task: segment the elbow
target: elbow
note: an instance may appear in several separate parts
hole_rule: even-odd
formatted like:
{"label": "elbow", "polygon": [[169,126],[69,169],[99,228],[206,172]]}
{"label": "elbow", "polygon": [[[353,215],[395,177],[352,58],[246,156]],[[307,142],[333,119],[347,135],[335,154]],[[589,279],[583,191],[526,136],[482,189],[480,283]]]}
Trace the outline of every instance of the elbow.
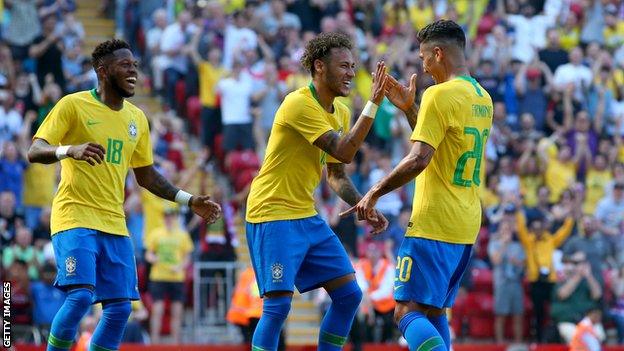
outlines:
{"label": "elbow", "polygon": [[37,163],[38,161],[37,153],[35,148],[33,143],[33,146],[32,144],[27,152],[27,158],[29,163]]}

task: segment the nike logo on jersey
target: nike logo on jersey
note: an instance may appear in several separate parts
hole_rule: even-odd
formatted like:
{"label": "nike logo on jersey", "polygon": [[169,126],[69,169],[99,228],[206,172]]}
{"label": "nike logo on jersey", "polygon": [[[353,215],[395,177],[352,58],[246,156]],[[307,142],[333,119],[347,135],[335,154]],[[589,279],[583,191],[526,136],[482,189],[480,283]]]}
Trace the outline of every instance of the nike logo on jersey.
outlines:
{"label": "nike logo on jersey", "polygon": [[97,124],[99,124],[102,122],[93,120],[87,120],[87,125],[90,126]]}
{"label": "nike logo on jersey", "polygon": [[403,287],[403,285],[398,285],[400,286],[395,286],[394,289],[394,291],[397,291],[398,289]]}

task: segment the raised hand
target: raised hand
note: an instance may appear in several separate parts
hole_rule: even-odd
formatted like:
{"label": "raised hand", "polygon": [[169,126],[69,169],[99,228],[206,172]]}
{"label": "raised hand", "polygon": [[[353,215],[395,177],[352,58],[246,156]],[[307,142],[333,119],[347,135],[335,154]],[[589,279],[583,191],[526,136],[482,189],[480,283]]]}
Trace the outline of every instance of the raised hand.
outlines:
{"label": "raised hand", "polygon": [[90,142],[84,144],[71,146],[67,151],[67,155],[72,158],[76,160],[80,160],[88,162],[90,165],[94,166],[96,163],[101,164],[105,159],[105,151],[104,147],[96,143]]}
{"label": "raised hand", "polygon": [[386,83],[388,75],[385,73],[386,68],[384,60],[377,62],[376,72],[373,75],[373,83],[371,93],[371,101],[376,104],[379,105],[382,101],[384,97],[386,89]]}
{"label": "raised hand", "polygon": [[386,95],[391,102],[400,109],[405,112],[413,106],[415,100],[416,92],[416,88],[417,74],[413,74],[410,78],[409,86],[405,86],[397,81],[395,78],[390,75],[385,75],[387,76],[386,89]]}
{"label": "raised hand", "polygon": [[200,196],[193,196],[191,200],[190,207],[193,212],[201,217],[206,220],[209,224],[213,223],[220,218],[221,214],[221,209],[220,205],[210,200],[210,196],[206,195]]}

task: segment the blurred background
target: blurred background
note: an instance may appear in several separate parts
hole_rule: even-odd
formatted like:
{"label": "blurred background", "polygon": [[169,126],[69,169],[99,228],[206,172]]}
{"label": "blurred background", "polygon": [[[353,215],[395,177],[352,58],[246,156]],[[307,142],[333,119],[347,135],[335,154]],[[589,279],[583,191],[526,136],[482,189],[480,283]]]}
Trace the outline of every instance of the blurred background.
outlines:
{"label": "blurred background", "polygon": [[[135,249],[142,300],[135,303],[123,342],[145,344],[243,344],[249,340],[262,309],[249,259],[243,220],[248,189],[261,164],[275,112],[285,95],[311,81],[299,62],[307,41],[322,31],[342,31],[353,39],[357,70],[351,95],[342,99],[352,109],[354,122],[369,96],[374,62],[384,59],[391,75],[404,82],[418,72],[418,99],[433,80],[422,72],[415,32],[437,18],[453,19],[463,27],[468,38],[467,54],[470,71],[494,99],[494,123],[487,144],[487,180],[482,187],[483,225],[455,307],[449,313],[455,345],[494,344],[571,343],[577,323],[590,313],[597,337],[606,345],[624,344],[624,4],[615,0],[203,0],[0,0],[0,235],[2,279],[12,281],[13,341],[44,346],[51,321],[65,296],[52,286],[56,271],[49,230],[50,207],[59,176],[59,165],[28,164],[26,157],[31,138],[52,107],[63,95],[97,86],[89,55],[98,43],[114,37],[128,40],[140,62],[140,80],[132,102],[144,110],[150,121],[155,160],[159,170],[178,187],[209,195],[223,207],[222,219],[211,225],[138,187],[130,171],[127,178],[125,212]],[[387,231],[375,237],[353,217],[339,218],[338,213],[348,208],[323,182],[316,193],[318,211],[330,224],[352,256],[365,297],[350,337],[356,351],[365,343],[402,343],[392,320],[392,291],[397,252],[411,212],[413,183],[383,197],[377,206],[391,222]],[[390,171],[409,149],[410,128],[402,113],[384,99],[365,144],[346,170],[362,194]],[[328,298],[323,292],[296,294],[283,337],[286,345],[314,345]],[[82,322],[77,349],[85,351],[100,314],[96,306]],[[232,130],[252,127],[254,138],[240,140]],[[174,243],[162,239],[173,232],[187,239]],[[170,283],[166,294],[154,290],[154,283]]]}

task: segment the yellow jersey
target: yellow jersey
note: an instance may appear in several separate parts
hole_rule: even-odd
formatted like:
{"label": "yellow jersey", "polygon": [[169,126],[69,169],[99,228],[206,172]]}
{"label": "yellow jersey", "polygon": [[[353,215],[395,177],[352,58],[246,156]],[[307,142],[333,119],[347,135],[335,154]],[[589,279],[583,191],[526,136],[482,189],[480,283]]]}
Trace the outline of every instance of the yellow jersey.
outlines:
{"label": "yellow jersey", "polygon": [[106,151],[104,163],[93,166],[84,161],[78,161],[68,158],[61,161],[61,179],[58,190],[53,201],[51,217],[51,233],[82,227],[119,235],[128,235],[123,208],[125,179],[130,167],[135,168],[148,166],[153,163],[148,121],[143,112],[125,99],[122,110],[116,111],[111,109],[99,100],[94,89],[67,95],[59,101],[44,120],[34,137],[46,140],[50,145],[77,145],[89,142],[94,142],[104,146]]}
{"label": "yellow jersey", "polygon": [[436,149],[430,163],[416,179],[412,213],[405,237],[418,237],[452,243],[463,244],[474,244],[481,224],[480,186],[484,181],[486,163],[484,159],[486,142],[492,125],[493,103],[488,93],[472,77],[462,76],[428,88],[423,95],[416,126],[411,137],[412,141],[424,142]]}
{"label": "yellow jersey", "polygon": [[158,258],[157,262],[153,264],[149,274],[150,281],[179,282],[183,282],[185,275],[183,269],[176,269],[179,265],[183,263],[184,258],[193,251],[194,245],[188,233],[176,227],[168,231],[166,227],[162,227],[155,230],[148,235],[148,239],[146,243],[146,249],[156,254]]}
{"label": "yellow jersey", "polygon": [[199,95],[202,106],[212,108],[216,107],[217,99],[215,88],[219,80],[224,76],[225,72],[223,68],[214,66],[207,61],[203,61],[198,64],[199,87]]}
{"label": "yellow jersey", "polygon": [[299,219],[313,216],[318,213],[315,209],[313,193],[320,181],[322,168],[325,163],[338,163],[338,161],[314,145],[315,140],[325,133],[332,130],[340,134],[348,132],[350,125],[350,113],[347,107],[335,99],[333,113],[326,112],[313,95],[312,89],[308,86],[299,89],[287,95],[277,112],[268,142],[265,158],[259,173],[252,182],[247,204],[246,221],[256,223],[279,220]]}
{"label": "yellow jersey", "polygon": [[24,174],[23,200],[22,201],[24,206],[40,207],[44,207],[48,206],[52,203],[56,189],[56,178],[57,174],[56,169],[56,165],[48,165],[37,163],[29,165]]}
{"label": "yellow jersey", "polygon": [[613,179],[611,171],[607,169],[601,171],[597,170],[592,167],[587,172],[585,181],[586,191],[585,200],[583,206],[583,212],[586,214],[593,214],[597,204],[605,195],[605,188]]}

